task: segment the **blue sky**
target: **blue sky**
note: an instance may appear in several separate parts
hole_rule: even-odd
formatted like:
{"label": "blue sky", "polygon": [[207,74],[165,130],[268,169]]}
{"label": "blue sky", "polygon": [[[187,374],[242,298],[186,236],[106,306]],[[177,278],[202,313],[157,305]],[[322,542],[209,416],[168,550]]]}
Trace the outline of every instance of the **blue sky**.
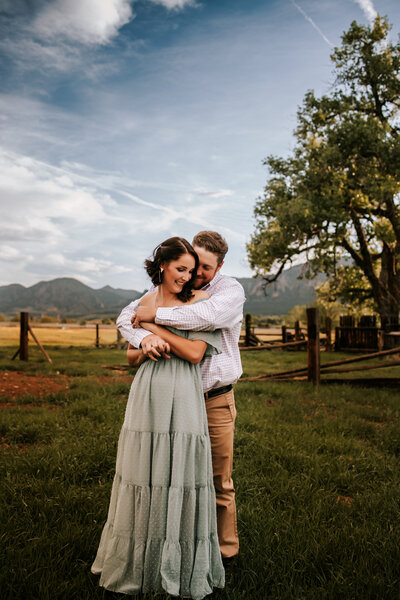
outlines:
{"label": "blue sky", "polygon": [[142,263],[158,243],[174,234],[190,239],[201,229],[219,230],[231,246],[224,268],[232,276],[251,276],[244,248],[254,228],[253,209],[257,197],[261,194],[268,174],[261,161],[270,154],[285,155],[292,149],[297,108],[309,88],[320,94],[328,92],[333,79],[329,55],[353,19],[366,24],[378,11],[393,23],[392,38],[397,39],[400,20],[400,2],[393,0],[0,0],[0,285],[17,282],[26,285],[63,276],[72,276],[96,288],[105,285],[139,290],[148,286]]}

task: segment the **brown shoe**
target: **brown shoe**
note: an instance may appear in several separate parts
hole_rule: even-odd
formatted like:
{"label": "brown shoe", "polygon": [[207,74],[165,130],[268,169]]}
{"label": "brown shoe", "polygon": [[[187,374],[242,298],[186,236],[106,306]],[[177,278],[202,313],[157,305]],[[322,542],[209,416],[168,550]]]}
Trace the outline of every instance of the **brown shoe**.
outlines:
{"label": "brown shoe", "polygon": [[222,557],[222,560],[225,571],[225,583],[228,584],[230,583],[232,577],[233,569],[236,557],[237,556],[232,556],[234,557]]}

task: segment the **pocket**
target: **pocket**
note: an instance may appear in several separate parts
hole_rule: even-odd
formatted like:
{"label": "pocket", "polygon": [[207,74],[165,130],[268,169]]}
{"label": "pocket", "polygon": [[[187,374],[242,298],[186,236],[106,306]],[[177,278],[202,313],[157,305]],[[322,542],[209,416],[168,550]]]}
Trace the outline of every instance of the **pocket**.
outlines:
{"label": "pocket", "polygon": [[232,390],[229,394],[228,400],[228,404],[232,419],[233,422],[235,422],[236,417],[237,413],[235,403],[233,391]]}

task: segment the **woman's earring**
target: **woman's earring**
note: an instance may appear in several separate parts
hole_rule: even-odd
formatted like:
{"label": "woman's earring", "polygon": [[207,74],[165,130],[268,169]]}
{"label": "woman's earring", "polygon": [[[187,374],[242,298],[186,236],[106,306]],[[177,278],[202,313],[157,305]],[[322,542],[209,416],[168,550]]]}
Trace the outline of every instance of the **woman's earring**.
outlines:
{"label": "woman's earring", "polygon": [[160,267],[159,272],[159,284],[161,284],[162,280],[162,274],[164,269]]}

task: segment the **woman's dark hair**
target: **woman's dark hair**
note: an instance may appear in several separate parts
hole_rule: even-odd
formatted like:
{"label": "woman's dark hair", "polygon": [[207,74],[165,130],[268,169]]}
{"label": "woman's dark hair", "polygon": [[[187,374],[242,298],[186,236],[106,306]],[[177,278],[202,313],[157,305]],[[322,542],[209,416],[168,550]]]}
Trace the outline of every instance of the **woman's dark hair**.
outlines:
{"label": "woman's dark hair", "polygon": [[191,245],[186,239],[178,237],[172,237],[161,243],[153,252],[153,258],[145,260],[145,268],[154,286],[159,285],[162,281],[162,275],[160,270],[161,264],[177,260],[184,254],[188,254],[192,255],[195,261],[195,265],[193,270],[191,279],[185,284],[177,296],[181,301],[186,302],[191,299],[193,295],[192,291],[195,278],[196,278],[199,261],[198,256]]}

